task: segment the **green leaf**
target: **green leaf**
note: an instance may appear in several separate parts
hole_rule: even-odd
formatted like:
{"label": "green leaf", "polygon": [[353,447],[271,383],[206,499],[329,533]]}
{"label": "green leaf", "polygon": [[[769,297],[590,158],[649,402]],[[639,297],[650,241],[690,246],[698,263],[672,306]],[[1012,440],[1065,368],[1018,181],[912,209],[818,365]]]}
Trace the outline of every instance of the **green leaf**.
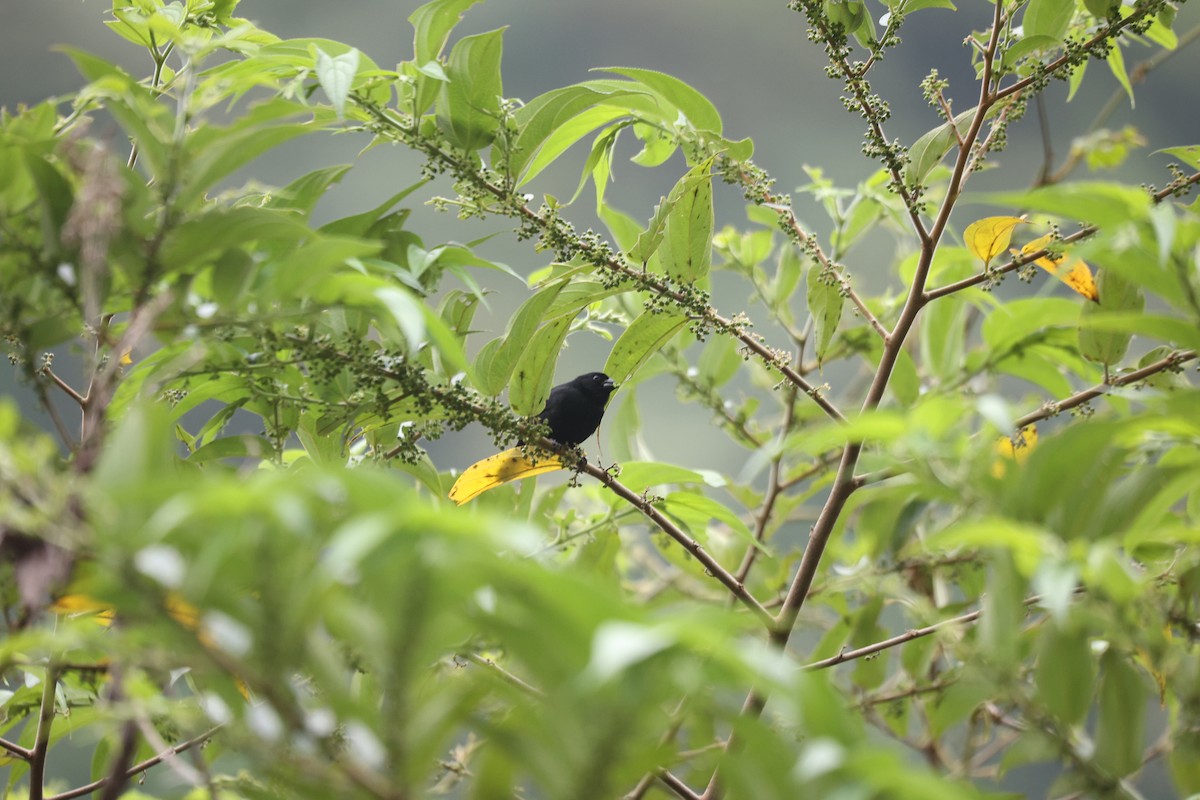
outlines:
{"label": "green leaf", "polygon": [[494,396],[499,394],[509,382],[510,377],[521,355],[542,323],[546,312],[566,285],[567,281],[559,280],[537,292],[524,303],[513,316],[503,341],[498,344],[488,343],[476,358],[474,365],[478,389],[485,395]]}
{"label": "green leaf", "polygon": [[548,322],[539,329],[521,353],[515,367],[509,389],[509,402],[515,412],[525,416],[533,416],[543,409],[551,388],[559,355],[573,319],[573,315],[564,315]]}
{"label": "green leaf", "polygon": [[1116,9],[1120,7],[1120,0],[1084,0],[1084,4],[1088,11],[1100,21],[1106,20]]}
{"label": "green leaf", "polygon": [[953,123],[945,122],[922,135],[909,149],[909,161],[905,170],[905,181],[908,186],[915,186],[920,184],[958,142],[957,130],[960,135],[968,129],[976,112],[972,109],[961,113],[955,116]]}
{"label": "green leaf", "polygon": [[571,146],[595,129],[627,114],[626,108],[609,105],[600,105],[586,110],[557,127],[543,140],[534,157],[528,160],[524,174],[519,177],[517,185],[519,187],[528,183]]}
{"label": "green leaf", "polygon": [[1106,60],[1111,72],[1124,89],[1130,100],[1131,108],[1135,105],[1133,89],[1125,65],[1122,49],[1119,41],[1114,41]]}
{"label": "green leaf", "polygon": [[667,201],[671,206],[667,214],[663,245],[658,252],[665,271],[670,277],[682,283],[693,284],[707,276],[710,268],[714,215],[711,175],[710,171],[712,162],[711,158],[691,169],[682,177],[672,190]]}
{"label": "green leaf", "polygon": [[1074,13],[1075,5],[1074,0],[1031,0],[1023,18],[1023,27],[1026,35],[1035,36],[1048,36],[1060,42],[1064,37]]}
{"label": "green leaf", "polygon": [[[535,98],[518,110],[514,116],[518,131],[508,156],[507,167],[509,174],[520,179],[518,186],[534,176],[521,174],[545,144],[564,125],[585,111],[631,93],[627,91],[600,91],[585,85],[574,85],[548,92]],[[601,120],[580,133],[579,137],[623,113],[620,109],[609,108],[593,119]],[[562,153],[567,147],[561,147],[555,155]],[[542,165],[549,164],[552,158]]]}
{"label": "green leaf", "polygon": [[[598,70],[625,76],[644,86],[682,113],[694,128],[719,134],[722,132],[722,122],[716,107],[701,93],[686,83],[668,74],[648,69],[613,67]],[[676,122],[674,114],[670,114],[667,119],[672,125]]]}
{"label": "green leaf", "polygon": [[501,97],[502,93],[501,66],[504,28],[477,35],[466,37],[455,44],[447,59],[447,72],[450,82],[442,84],[437,100],[437,120],[439,128],[454,145],[468,151],[478,150],[490,144],[499,125]]}
{"label": "green leaf", "polygon": [[1064,629],[1057,625],[1048,625],[1043,628],[1035,673],[1038,700],[1062,723],[1070,726],[1079,723],[1086,713],[1090,704],[1096,671],[1088,637],[1082,629],[1070,628]]}
{"label": "green leaf", "polygon": [[921,364],[942,382],[950,380],[961,371],[966,347],[966,325],[970,307],[963,298],[951,296],[939,300],[930,307],[919,333]]}
{"label": "green leaf", "polygon": [[414,61],[419,64],[435,61],[439,58],[452,30],[462,18],[464,12],[481,0],[434,0],[415,10],[408,18],[414,29]]}
{"label": "green leaf", "polygon": [[1109,366],[1119,363],[1126,353],[1132,334],[1119,330],[1106,330],[1099,324],[1091,324],[1093,318],[1102,317],[1109,312],[1138,312],[1144,307],[1145,299],[1142,289],[1110,270],[1104,268],[1097,277],[1097,286],[1100,296],[1099,303],[1084,303],[1081,312],[1079,332],[1080,353],[1086,359]]}
{"label": "green leaf", "polygon": [[807,305],[813,321],[813,338],[818,364],[821,364],[835,335],[842,316],[845,299],[836,276],[818,268],[809,268],[807,282]]}
{"label": "green leaf", "polygon": [[1133,186],[1097,181],[1080,181],[1046,186],[1026,191],[990,193],[975,197],[976,201],[1004,207],[1015,207],[1037,212],[1043,212],[1089,223],[1100,227],[1119,226],[1131,220],[1144,219],[1149,210],[1151,203],[1147,193]]}
{"label": "green leaf", "polygon": [[633,491],[641,493],[654,486],[669,484],[703,484],[714,485],[718,484],[713,475],[672,464],[654,461],[631,461],[621,464],[620,481]]}
{"label": "green leaf", "polygon": [[241,458],[264,459],[274,452],[272,445],[265,437],[246,434],[240,434],[216,439],[209,443],[200,447],[188,456],[188,462],[197,464],[225,458]]}
{"label": "green leaf", "polygon": [[629,252],[629,256],[633,261],[647,264],[652,256],[657,252],[666,234],[667,220],[671,212],[681,197],[679,193],[672,191],[669,197],[663,197],[655,207],[654,214],[647,225],[646,229],[639,234],[633,247]]}
{"label": "green leaf", "polygon": [[304,107],[291,101],[276,99],[258,105],[227,127],[209,124],[199,128],[185,139],[184,157],[187,168],[178,200],[182,204],[190,203],[198,199],[219,181],[262,154],[291,139],[319,130],[319,126],[306,122],[295,121],[295,117],[305,112]]}
{"label": "green leaf", "polygon": [[1125,655],[1111,647],[1101,658],[1102,674],[1094,761],[1104,766],[1105,771],[1116,777],[1122,777],[1135,771],[1141,767],[1145,733],[1145,719],[1147,688],[1141,675],[1129,662]]}
{"label": "green leaf", "polygon": [[338,183],[352,167],[348,164],[320,168],[301,176],[271,195],[263,207],[271,209],[283,209],[300,212],[306,219],[330,187]]}
{"label": "green leaf", "polygon": [[1200,169],[1200,145],[1188,145],[1161,149],[1155,152],[1169,155],[1177,158],[1188,166],[1194,169]]}
{"label": "green leaf", "polygon": [[710,521],[717,520],[725,524],[746,543],[758,545],[749,529],[739,516],[719,502],[704,495],[688,491],[681,491],[668,494],[664,499],[661,507],[665,513],[679,521],[690,531],[693,536],[703,541],[707,541],[707,528]]}
{"label": "green leaf", "polygon": [[337,56],[330,56],[318,46],[316,50],[315,69],[318,81],[329,98],[337,113],[339,119],[344,119],[344,110],[359,64],[359,51],[353,48]]}
{"label": "green leaf", "polygon": [[615,383],[621,384],[652,356],[660,350],[687,322],[686,316],[663,313],[653,313],[646,311],[631,323],[614,344],[603,370]]}

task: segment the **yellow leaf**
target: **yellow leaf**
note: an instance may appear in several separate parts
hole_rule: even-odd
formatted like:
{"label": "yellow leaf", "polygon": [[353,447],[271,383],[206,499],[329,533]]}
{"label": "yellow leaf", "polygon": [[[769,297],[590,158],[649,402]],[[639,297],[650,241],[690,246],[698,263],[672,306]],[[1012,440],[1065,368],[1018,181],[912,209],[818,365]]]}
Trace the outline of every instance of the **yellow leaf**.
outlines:
{"label": "yellow leaf", "polygon": [[995,449],[999,457],[993,463],[991,471],[993,476],[1001,479],[1007,471],[1007,464],[1009,460],[1021,465],[1026,460],[1036,445],[1038,437],[1036,426],[1032,424],[1023,428],[1013,436],[1002,436],[998,438]]}
{"label": "yellow leaf", "polygon": [[119,364],[122,366],[126,366],[132,364],[131,351],[127,349],[120,354]]}
{"label": "yellow leaf", "polygon": [[449,493],[449,498],[457,504],[462,505],[482,493],[505,483],[534,476],[563,468],[563,462],[555,455],[543,455],[535,464],[529,456],[523,454],[522,448],[513,448],[484,459],[468,467],[456,481]]}
{"label": "yellow leaf", "polygon": [[[1080,259],[1070,259],[1065,254],[1055,259],[1045,256],[1036,260],[1034,263],[1071,287],[1074,291],[1095,302],[1099,301],[1098,289],[1090,268]],[[1044,249],[1050,242],[1051,234],[1047,234],[1030,242],[1021,248],[1020,252],[1010,251],[1023,256]]]}
{"label": "yellow leaf", "polygon": [[1000,216],[984,218],[968,225],[964,232],[964,241],[969,250],[987,265],[1000,253],[1006,249],[1011,239],[1012,232],[1018,224],[1025,223],[1026,219],[1022,217]]}

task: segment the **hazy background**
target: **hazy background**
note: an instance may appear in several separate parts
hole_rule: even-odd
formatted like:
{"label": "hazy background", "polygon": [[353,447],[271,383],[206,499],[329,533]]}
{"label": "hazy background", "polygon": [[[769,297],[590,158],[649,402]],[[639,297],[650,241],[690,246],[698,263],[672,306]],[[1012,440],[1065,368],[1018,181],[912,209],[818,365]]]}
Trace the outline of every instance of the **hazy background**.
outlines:
{"label": "hazy background", "polygon": [[[544,91],[589,78],[589,68],[631,66],[659,69],[683,78],[708,96],[722,112],[728,138],[753,137],[757,163],[775,177],[782,192],[807,182],[804,165],[819,165],[839,184],[852,186],[877,168],[860,155],[863,121],[840,106],[840,84],[824,77],[822,49],[807,40],[802,16],[785,9],[783,0],[610,0],[586,3],[557,0],[491,0],[469,11],[455,37],[508,25],[503,69],[506,95],[529,99]],[[52,50],[58,43],[79,47],[120,62],[136,74],[149,73],[150,59],[102,26],[109,0],[0,0],[0,105],[11,108],[75,90],[82,83],[67,57]],[[976,93],[965,36],[989,20],[991,6],[983,0],[960,0],[960,11],[928,10],[911,17],[901,47],[871,74],[876,90],[889,101],[894,115],[886,132],[909,143],[941,121],[920,96],[919,81],[934,65],[950,81],[956,112],[968,108]],[[354,162],[357,167],[326,197],[317,214],[323,220],[362,211],[418,179],[419,160],[400,148],[379,147],[359,156],[366,137],[318,135],[295,141],[251,165],[240,177],[280,185],[318,166]],[[411,30],[406,18],[420,3],[415,0],[243,0],[238,12],[283,38],[319,36],[352,44],[386,69],[411,55]],[[1137,89],[1136,125],[1148,142],[1119,173],[1122,179],[1163,185],[1168,179],[1165,159],[1153,150],[1198,141],[1197,51],[1192,48],[1173,58]],[[737,475],[746,453],[704,434],[714,425],[707,410],[679,402],[668,379],[653,379],[640,393],[647,440],[658,459]],[[410,226],[430,245],[502,232],[478,250],[483,256],[510,264],[523,275],[549,260],[508,235],[505,220],[464,223],[417,205]],[[1083,132],[1118,85],[1102,64],[1091,64],[1083,89],[1069,106],[1064,83],[1053,84],[1047,97],[1055,153],[1062,159],[1073,136]],[[614,166],[617,182],[609,191],[610,202],[643,221],[682,171],[678,157],[659,170],[648,171],[624,161],[638,149],[628,136]],[[1034,177],[1043,154],[1033,110],[1010,134],[1011,149],[992,160],[1002,168],[977,176],[972,190],[1022,187]],[[441,468],[462,467],[489,452],[488,439],[476,428],[431,444],[430,452]],[[559,363],[559,380],[601,367],[608,352],[606,342],[575,336]],[[477,327],[501,332],[509,310],[527,295],[522,284],[504,277],[494,280],[493,317],[480,316]],[[584,155],[578,152],[570,163],[547,172],[529,190],[570,196]],[[851,253],[850,265],[870,294],[870,276],[880,276],[892,253],[883,245]],[[717,225],[744,223],[743,205],[735,191],[717,189]],[[28,416],[46,422],[10,367],[0,367],[0,393],[15,393]],[[717,282],[714,303],[726,315],[747,307],[747,289]],[[589,190],[566,215],[582,229],[596,225]],[[828,233],[823,214],[799,197],[796,208],[811,230]],[[1125,50],[1129,71],[1156,51],[1135,44]],[[1175,30],[1182,34],[1200,20],[1194,3],[1182,11]],[[1126,100],[1107,124],[1113,129],[1136,120]],[[119,130],[99,124],[93,133],[125,149]],[[1160,774],[1143,785],[1148,797],[1164,797]],[[959,228],[984,212],[966,206],[953,220]],[[1004,292],[1032,291],[1011,280]],[[877,19],[885,6],[871,0],[869,9]]]}
{"label": "hazy background", "polygon": [[[777,189],[787,192],[807,182],[804,165],[819,165],[839,184],[852,186],[877,168],[861,156],[863,121],[840,106],[840,84],[824,77],[822,49],[807,40],[803,16],[787,10],[781,0],[730,3],[722,0],[610,0],[599,4],[555,0],[491,0],[470,10],[454,36],[507,26],[503,71],[506,95],[529,99],[547,90],[589,78],[592,67],[635,66],[662,70],[683,78],[708,96],[722,112],[727,137],[755,139],[757,163],[777,179]],[[0,105],[11,107],[76,90],[81,82],[70,61],[53,46],[72,45],[120,62],[136,74],[149,72],[150,59],[104,27],[108,0],[3,0],[5,24],[0,32]],[[940,121],[921,97],[918,82],[934,66],[950,81],[956,111],[967,109],[977,93],[964,36],[988,22],[991,6],[981,0],[963,0],[958,11],[928,10],[911,17],[902,44],[871,74],[877,91],[889,101],[894,115],[886,132],[909,143]],[[281,185],[314,167],[354,162],[356,167],[324,200],[317,215],[324,220],[362,211],[417,179],[420,160],[398,147],[379,147],[359,156],[365,137],[319,135],[296,140],[252,164],[240,177]],[[317,36],[346,41],[386,68],[411,55],[410,15],[418,0],[242,0],[239,13],[283,38]],[[1170,61],[1138,89],[1137,123],[1150,146],[1134,154],[1121,176],[1136,181],[1166,183],[1165,158],[1150,154],[1156,148],[1195,142],[1197,51],[1186,51]],[[712,447],[694,432],[712,424],[707,410],[678,402],[667,379],[657,379],[641,390],[648,440],[657,458],[736,474],[744,453],[731,446]],[[482,255],[509,264],[522,274],[547,263],[547,256],[503,233],[511,228],[501,219],[461,224],[453,216],[417,206],[410,225],[429,245],[502,233],[479,249]],[[646,219],[683,169],[678,156],[661,169],[648,171],[625,161],[638,150],[632,136],[625,136],[618,151],[609,201],[638,219]],[[1103,65],[1093,64],[1078,96],[1067,106],[1063,82],[1051,86],[1048,105],[1054,148],[1061,158],[1118,85]],[[976,177],[972,190],[1025,186],[1036,172],[1043,151],[1032,111],[1010,134],[1011,149],[993,160],[1003,168]],[[573,336],[559,364],[559,380],[602,366],[608,345],[591,337]],[[482,433],[469,431],[430,445],[439,466],[463,465],[488,447]],[[511,278],[499,278],[491,318],[481,314],[476,327],[501,331],[509,310],[526,295],[523,287]],[[892,256],[883,242],[852,253],[849,262],[867,293]],[[544,174],[528,190],[571,196],[584,155],[578,151],[573,160]],[[717,189],[717,225],[745,223],[742,203],[736,191]],[[747,289],[718,281],[713,302],[726,315],[747,307]],[[581,229],[596,225],[589,188],[567,215]],[[824,215],[800,197],[796,206],[811,230],[826,234]],[[15,385],[11,370],[0,370],[0,392],[17,392],[28,413],[36,414],[27,392]],[[1155,51],[1135,44],[1125,50],[1129,70]],[[100,123],[92,132],[125,149],[120,131]],[[1127,101],[1123,101],[1109,128],[1134,120]],[[1186,7],[1176,27],[1184,32],[1200,15]],[[967,209],[954,218],[960,227],[982,211]],[[877,19],[885,6],[872,0],[870,9]],[[450,193],[445,184],[430,191]]]}

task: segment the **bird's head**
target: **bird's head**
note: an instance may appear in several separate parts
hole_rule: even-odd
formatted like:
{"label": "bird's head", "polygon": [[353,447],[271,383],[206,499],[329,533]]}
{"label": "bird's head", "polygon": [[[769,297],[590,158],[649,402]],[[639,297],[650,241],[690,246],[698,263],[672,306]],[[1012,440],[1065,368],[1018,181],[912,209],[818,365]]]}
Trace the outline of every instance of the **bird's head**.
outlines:
{"label": "bird's head", "polygon": [[583,391],[590,395],[598,398],[605,399],[618,387],[604,372],[592,372],[579,376],[570,382],[575,385]]}

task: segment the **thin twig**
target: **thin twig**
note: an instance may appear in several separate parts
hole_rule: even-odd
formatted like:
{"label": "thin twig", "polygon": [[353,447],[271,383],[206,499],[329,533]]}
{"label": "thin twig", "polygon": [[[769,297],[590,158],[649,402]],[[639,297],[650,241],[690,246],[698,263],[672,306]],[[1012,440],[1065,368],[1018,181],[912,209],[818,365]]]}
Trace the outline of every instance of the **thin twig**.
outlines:
{"label": "thin twig", "polygon": [[19,759],[26,761],[30,761],[33,756],[33,751],[20,746],[3,738],[0,738],[0,750],[4,750]]}
{"label": "thin twig", "polygon": [[681,780],[665,769],[658,772],[657,776],[660,781],[669,788],[677,795],[684,800],[701,800],[702,796],[696,793]]}
{"label": "thin twig", "polygon": [[1174,368],[1197,358],[1197,350],[1175,351],[1146,366],[1111,379],[1106,383],[1102,383],[1074,394],[1064,400],[1048,403],[1040,409],[1019,418],[1014,424],[1014,428],[1018,430],[1025,426],[1082,405],[1095,398],[1108,393],[1113,389],[1135,383],[1162,371]]}
{"label": "thin twig", "polygon": [[[168,758],[203,744],[209,740],[219,731],[222,726],[218,725],[195,737],[166,749],[152,757],[130,767],[124,774],[123,778],[127,780],[136,776],[157,765]],[[46,800],[70,800],[87,795],[107,785],[110,778],[106,777],[93,782],[46,798]]]}
{"label": "thin twig", "polygon": [[584,463],[580,469],[595,478],[606,487],[638,509],[665,533],[681,545],[704,566],[707,572],[718,580],[738,599],[768,624],[773,623],[773,617],[746,588],[743,582],[730,573],[696,541],[680,529],[660,512],[646,496],[638,494],[624,485],[608,471],[589,463]]}
{"label": "thin twig", "polygon": [[85,403],[84,397],[80,394],[64,380],[59,377],[49,366],[45,366],[41,368],[40,372],[47,377],[82,408]]}
{"label": "thin twig", "polygon": [[537,698],[545,698],[545,693],[502,667],[492,659],[484,657],[474,652],[468,652],[458,654],[463,658],[487,669],[495,673],[506,682]]}

